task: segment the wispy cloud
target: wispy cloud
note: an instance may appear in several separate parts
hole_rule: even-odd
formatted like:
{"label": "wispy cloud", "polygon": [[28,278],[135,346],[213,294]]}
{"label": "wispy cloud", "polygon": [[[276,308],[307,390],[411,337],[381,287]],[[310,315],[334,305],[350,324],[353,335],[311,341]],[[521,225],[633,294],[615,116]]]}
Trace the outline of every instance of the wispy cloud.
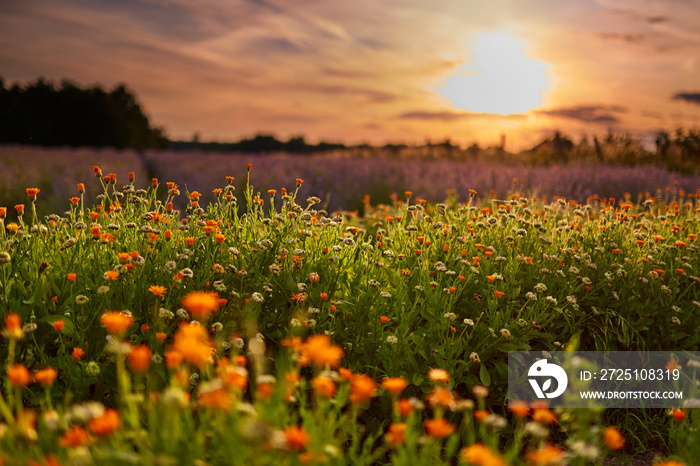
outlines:
{"label": "wispy cloud", "polygon": [[618,106],[607,106],[603,105],[591,106],[584,106],[567,107],[538,111],[538,113],[550,116],[576,120],[587,123],[602,124],[615,124],[620,123],[620,119],[614,114],[626,113],[628,109]]}
{"label": "wispy cloud", "polygon": [[672,99],[700,105],[700,92],[678,92],[672,96]]}

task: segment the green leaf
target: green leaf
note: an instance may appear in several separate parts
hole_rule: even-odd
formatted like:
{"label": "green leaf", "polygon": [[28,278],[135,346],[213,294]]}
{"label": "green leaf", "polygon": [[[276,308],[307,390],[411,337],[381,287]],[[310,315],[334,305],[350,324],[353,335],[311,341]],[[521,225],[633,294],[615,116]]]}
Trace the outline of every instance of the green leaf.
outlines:
{"label": "green leaf", "polygon": [[480,379],[483,385],[488,387],[491,383],[491,378],[489,373],[484,364],[481,364],[480,369]]}

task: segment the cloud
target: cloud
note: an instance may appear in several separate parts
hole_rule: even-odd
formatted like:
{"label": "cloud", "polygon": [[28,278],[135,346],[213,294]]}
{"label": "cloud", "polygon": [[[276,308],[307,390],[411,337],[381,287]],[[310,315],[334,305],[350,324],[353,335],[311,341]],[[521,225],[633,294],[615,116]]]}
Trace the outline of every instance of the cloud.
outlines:
{"label": "cloud", "polygon": [[610,106],[599,105],[595,106],[581,106],[565,107],[548,110],[539,111],[536,113],[557,117],[578,120],[586,123],[607,124],[613,124],[620,123],[620,119],[613,113],[626,113],[628,109],[618,106]]}
{"label": "cloud", "polygon": [[700,92],[678,92],[672,96],[672,99],[700,105]]}
{"label": "cloud", "polygon": [[596,35],[603,40],[616,40],[625,42],[630,43],[638,43],[642,42],[645,38],[645,34],[619,33],[614,32],[608,33],[600,33]]}
{"label": "cloud", "polygon": [[411,120],[439,121],[446,122],[450,122],[465,119],[483,118],[496,119],[523,119],[527,116],[523,114],[514,114],[506,115],[486,113],[462,112],[440,111],[429,111],[417,110],[403,113],[397,116],[398,119]]}

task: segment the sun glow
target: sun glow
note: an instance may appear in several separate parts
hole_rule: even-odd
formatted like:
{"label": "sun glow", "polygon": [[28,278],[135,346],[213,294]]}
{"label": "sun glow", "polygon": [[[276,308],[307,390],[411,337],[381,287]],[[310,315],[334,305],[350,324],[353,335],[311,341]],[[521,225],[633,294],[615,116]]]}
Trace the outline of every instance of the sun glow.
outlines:
{"label": "sun glow", "polygon": [[450,101],[456,108],[482,113],[495,113],[504,114],[523,113],[538,107],[541,103],[542,95],[548,84],[544,62],[527,58],[523,41],[505,33],[486,33],[478,36],[478,40],[473,47],[473,58],[470,63],[459,68],[457,73],[448,78],[443,86],[435,89]]}

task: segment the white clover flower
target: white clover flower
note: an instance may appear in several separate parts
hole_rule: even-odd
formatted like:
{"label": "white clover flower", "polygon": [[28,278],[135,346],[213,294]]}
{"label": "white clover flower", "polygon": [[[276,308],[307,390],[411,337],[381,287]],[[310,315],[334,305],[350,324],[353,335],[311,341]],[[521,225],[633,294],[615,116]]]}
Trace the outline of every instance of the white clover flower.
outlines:
{"label": "white clover flower", "polygon": [[465,318],[463,321],[464,324],[473,327],[475,324],[473,320],[468,318]]}
{"label": "white clover flower", "polygon": [[398,338],[394,335],[388,335],[386,339],[386,342],[391,345],[395,345],[398,341]]}
{"label": "white clover flower", "polygon": [[509,330],[504,328],[500,330],[501,335],[508,340],[511,336],[511,332]]}
{"label": "white clover flower", "polygon": [[263,295],[258,292],[254,292],[251,296],[251,299],[256,302],[261,303],[264,301]]}
{"label": "white clover flower", "polygon": [[302,324],[300,320],[296,318],[292,318],[290,322],[291,327],[295,327],[296,328],[301,327]]}
{"label": "white clover flower", "polygon": [[449,312],[444,314],[444,318],[451,322],[455,321],[457,319],[457,315],[455,313]]}
{"label": "white clover flower", "polygon": [[674,324],[679,325],[681,324],[681,322],[678,318],[678,317],[675,316],[671,318],[671,322]]}
{"label": "white clover flower", "polygon": [[538,299],[536,294],[532,292],[527,292],[526,294],[526,298],[531,301],[537,301]]}
{"label": "white clover flower", "polygon": [[547,286],[543,283],[539,283],[534,286],[534,288],[535,292],[540,293],[546,292],[547,290]]}
{"label": "white clover flower", "polygon": [[476,352],[472,352],[470,355],[470,360],[474,362],[474,363],[478,363],[480,362],[480,358],[478,354]]}
{"label": "white clover flower", "polygon": [[392,297],[391,293],[383,291],[379,293],[382,298],[388,299]]}

